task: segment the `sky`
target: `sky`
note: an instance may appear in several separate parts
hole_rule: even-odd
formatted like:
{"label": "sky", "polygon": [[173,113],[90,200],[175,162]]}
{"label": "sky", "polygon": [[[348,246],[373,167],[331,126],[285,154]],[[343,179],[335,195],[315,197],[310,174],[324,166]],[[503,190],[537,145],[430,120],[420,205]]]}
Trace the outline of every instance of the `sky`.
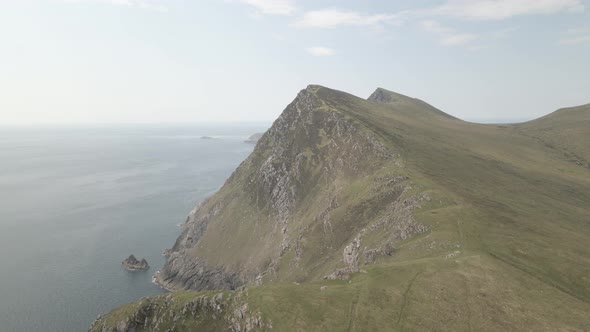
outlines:
{"label": "sky", "polygon": [[366,98],[378,87],[419,98],[448,113],[463,119],[480,122],[530,120],[564,107],[590,103],[590,0],[355,0],[14,0],[0,0],[0,124],[272,122],[307,84],[318,84]]}

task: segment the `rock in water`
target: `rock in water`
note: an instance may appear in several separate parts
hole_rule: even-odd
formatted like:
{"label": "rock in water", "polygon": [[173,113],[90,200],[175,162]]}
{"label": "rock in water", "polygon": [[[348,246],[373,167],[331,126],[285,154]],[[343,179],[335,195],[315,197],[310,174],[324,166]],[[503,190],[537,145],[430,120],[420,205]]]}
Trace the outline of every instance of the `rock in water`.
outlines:
{"label": "rock in water", "polygon": [[138,270],[144,270],[149,269],[149,265],[145,259],[138,260],[133,254],[126,259],[122,262],[122,265],[125,269],[133,271]]}

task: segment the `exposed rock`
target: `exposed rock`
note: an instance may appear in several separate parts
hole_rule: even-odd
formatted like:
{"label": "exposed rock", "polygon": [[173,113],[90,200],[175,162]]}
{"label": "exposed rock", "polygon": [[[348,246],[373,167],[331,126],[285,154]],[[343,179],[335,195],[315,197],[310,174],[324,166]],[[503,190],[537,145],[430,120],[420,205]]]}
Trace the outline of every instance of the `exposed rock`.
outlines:
{"label": "exposed rock", "polygon": [[410,99],[410,97],[409,97],[380,88],[379,88],[371,94],[371,95],[367,100],[369,101],[381,103],[391,103],[403,100],[404,99]]}
{"label": "exposed rock", "polygon": [[409,177],[407,176],[387,175],[389,176],[383,176],[379,177],[374,181],[378,184],[376,188],[376,190],[381,189],[388,187],[394,186],[400,183],[409,179]]}
{"label": "exposed rock", "polygon": [[445,259],[448,259],[453,258],[461,254],[461,251],[460,250],[456,250],[454,251],[449,253],[444,256]]}
{"label": "exposed rock", "polygon": [[359,258],[359,252],[361,239],[357,237],[347,246],[345,248],[343,254],[343,260],[346,265],[351,269],[355,268],[358,266]]}
{"label": "exposed rock", "polygon": [[151,298],[143,298],[132,308],[128,312],[126,316],[114,321],[107,315],[98,317],[90,327],[90,331],[97,332],[127,332],[144,331],[165,332],[186,330],[186,326],[182,329],[177,324],[182,321],[205,322],[209,325],[201,326],[195,325],[190,330],[214,330],[240,332],[249,332],[255,330],[269,330],[273,328],[269,320],[263,319],[260,313],[250,310],[248,304],[245,300],[246,296],[240,291],[227,296],[222,293],[207,295],[200,295],[178,305],[177,300],[172,294]]}
{"label": "exposed rock", "polygon": [[[420,202],[425,201],[429,201],[433,198],[427,193],[422,193],[402,200],[402,195],[398,193],[398,199],[388,206],[384,214],[367,228],[363,228],[352,241],[343,249],[343,261],[345,267],[334,270],[332,273],[324,277],[324,279],[333,280],[338,279],[345,280],[349,278],[350,274],[359,272],[358,266],[361,262],[360,258],[364,257],[364,264],[374,264],[378,256],[392,256],[395,252],[395,243],[428,231],[428,227],[416,221],[414,217],[414,210],[421,207]],[[371,233],[387,234],[386,238],[380,242],[378,246],[373,248],[361,248],[361,238]],[[408,179],[407,177],[394,177],[386,182],[399,183]],[[410,185],[403,188],[402,193],[411,189]]]}
{"label": "exposed rock", "polygon": [[388,242],[383,244],[380,248],[369,249],[365,249],[364,254],[364,260],[365,258],[364,264],[373,264],[378,256],[391,256],[396,250],[391,242]]}
{"label": "exposed rock", "polygon": [[328,280],[347,280],[349,279],[351,274],[359,272],[359,268],[351,268],[347,267],[345,268],[340,268],[335,270],[330,274],[324,277],[323,279]]}
{"label": "exposed rock", "polygon": [[174,252],[168,257],[167,264],[154,277],[154,282],[163,288],[169,290],[174,290],[179,288],[190,289],[208,290],[225,289],[235,289],[244,284],[237,274],[233,272],[227,271],[222,268],[209,266],[197,258],[194,258]]}
{"label": "exposed rock", "polygon": [[140,270],[144,270],[149,269],[149,265],[145,259],[138,260],[133,254],[126,259],[122,262],[122,266],[126,269],[131,271]]}

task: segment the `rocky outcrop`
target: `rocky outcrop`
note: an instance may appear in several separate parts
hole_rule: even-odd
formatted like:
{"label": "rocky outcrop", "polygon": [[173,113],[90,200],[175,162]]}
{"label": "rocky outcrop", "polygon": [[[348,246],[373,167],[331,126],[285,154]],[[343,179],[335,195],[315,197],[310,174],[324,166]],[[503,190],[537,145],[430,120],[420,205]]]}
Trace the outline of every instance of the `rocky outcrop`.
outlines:
{"label": "rocky outcrop", "polygon": [[381,88],[379,88],[371,94],[367,100],[370,101],[380,103],[390,103],[402,100],[404,98],[410,98],[399,94],[390,92]]}
{"label": "rocky outcrop", "polygon": [[[381,189],[391,187],[390,192],[401,191],[397,199],[387,206],[383,215],[361,230],[343,250],[343,262],[345,267],[337,269],[323,278],[328,280],[341,279],[348,279],[349,275],[359,271],[358,265],[373,264],[379,256],[390,256],[394,254],[396,244],[413,236],[429,231],[429,227],[416,221],[414,214],[415,210],[421,208],[420,202],[433,200],[429,193],[422,193],[405,198],[404,192],[411,190],[411,186],[402,183],[410,178],[403,176],[385,176],[377,179],[379,183],[376,187]],[[371,246],[362,246],[362,238],[367,237],[378,238],[378,234],[382,235],[380,239],[372,241]]]}
{"label": "rocky outcrop", "polygon": [[132,254],[121,263],[123,267],[124,268],[131,271],[140,270],[144,270],[149,269],[149,265],[145,259],[138,260],[138,259]]}
{"label": "rocky outcrop", "polygon": [[361,243],[361,239],[357,237],[348,245],[344,248],[343,256],[343,260],[346,266],[352,269],[357,267],[359,262],[359,251]]}
{"label": "rocky outcrop", "polygon": [[162,332],[208,330],[239,332],[263,331],[272,330],[272,324],[269,319],[264,319],[260,312],[251,309],[247,301],[247,290],[242,290],[230,293],[219,293],[207,295],[199,295],[186,299],[177,297],[173,294],[150,298],[143,298],[131,307],[126,309],[126,316],[118,317],[111,313],[107,315],[98,317],[92,324],[90,328],[90,332],[134,332],[141,331]]}
{"label": "rocky outcrop", "polygon": [[153,279],[156,284],[163,288],[168,290],[185,289],[206,290],[223,289],[234,289],[246,283],[241,280],[237,272],[230,271],[223,267],[210,266],[203,260],[190,254],[190,249],[196,245],[207,228],[208,224],[219,214],[224,204],[218,203],[208,208],[209,198],[192,210],[184,224],[182,225],[183,231],[172,248],[165,250],[166,263],[161,270],[156,273]]}
{"label": "rocky outcrop", "polygon": [[245,283],[236,272],[227,271],[222,267],[213,267],[209,266],[203,262],[197,257],[191,257],[178,252],[173,252],[168,258],[167,264],[154,276],[154,282],[166,290],[185,289],[212,290],[223,289],[235,289]]}

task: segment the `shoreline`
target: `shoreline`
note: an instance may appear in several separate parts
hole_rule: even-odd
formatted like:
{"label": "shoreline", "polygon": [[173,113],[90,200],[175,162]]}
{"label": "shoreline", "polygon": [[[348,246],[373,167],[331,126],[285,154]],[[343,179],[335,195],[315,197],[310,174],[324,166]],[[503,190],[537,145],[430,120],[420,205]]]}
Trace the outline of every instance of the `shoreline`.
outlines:
{"label": "shoreline", "polygon": [[133,272],[138,271],[145,271],[149,270],[149,267],[145,268],[134,268],[123,266],[122,266],[125,270]]}
{"label": "shoreline", "polygon": [[155,274],[152,277],[152,283],[156,285],[160,288],[168,292],[173,292],[176,290],[168,287],[166,287],[161,281],[160,282],[158,277],[160,274],[160,270],[157,270]]}

